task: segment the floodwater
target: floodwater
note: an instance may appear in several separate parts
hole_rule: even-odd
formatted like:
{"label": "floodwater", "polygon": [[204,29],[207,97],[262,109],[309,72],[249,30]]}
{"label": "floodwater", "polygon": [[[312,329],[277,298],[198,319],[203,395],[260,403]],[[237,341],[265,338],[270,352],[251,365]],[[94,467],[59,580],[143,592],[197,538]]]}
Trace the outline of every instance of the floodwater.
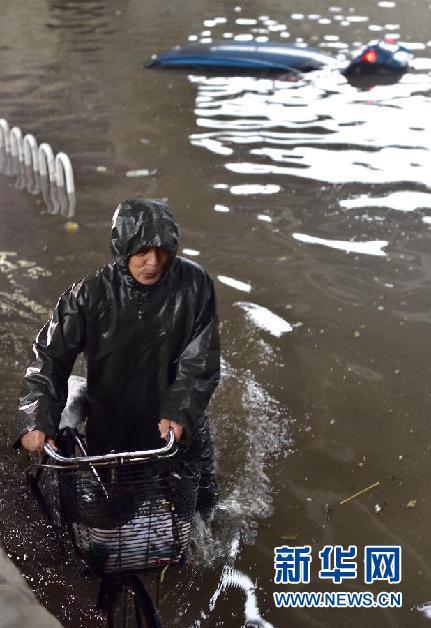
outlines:
{"label": "floodwater", "polygon": [[[30,357],[30,343],[63,289],[108,259],[110,218],[119,199],[139,195],[168,199],[182,227],[182,252],[203,264],[216,280],[223,339],[223,379],[210,407],[222,488],[221,508],[210,531],[198,525],[191,564],[180,573],[172,572],[163,586],[161,610],[167,626],[198,627],[255,625],[269,627],[417,627],[431,625],[427,604],[431,598],[430,490],[431,454],[429,377],[431,281],[430,7],[428,1],[302,1],[249,0],[237,5],[219,0],[153,2],[138,0],[2,0],[0,116],[71,156],[75,171],[78,204],[73,219],[47,211],[42,195],[32,195],[1,174],[0,290],[2,399],[1,540],[40,598],[65,626],[92,628],[103,624],[93,607],[98,583],[63,560],[55,539],[29,497],[22,472],[27,461],[8,450],[20,381]],[[370,40],[388,35],[409,45],[416,54],[411,70],[395,84],[351,86],[336,69],[324,69],[293,83],[273,77],[227,76],[145,69],[143,63],[153,53],[196,39],[262,38],[311,44],[334,56],[341,67],[350,53]],[[403,609],[275,609],[273,591],[402,591]],[[365,545],[401,545],[403,554],[401,584],[364,584],[362,560]],[[274,585],[274,546],[288,545],[313,547],[310,585]],[[325,545],[358,546],[358,578],[336,584],[318,578],[318,551]],[[341,501],[374,484],[368,491],[340,505]]]}

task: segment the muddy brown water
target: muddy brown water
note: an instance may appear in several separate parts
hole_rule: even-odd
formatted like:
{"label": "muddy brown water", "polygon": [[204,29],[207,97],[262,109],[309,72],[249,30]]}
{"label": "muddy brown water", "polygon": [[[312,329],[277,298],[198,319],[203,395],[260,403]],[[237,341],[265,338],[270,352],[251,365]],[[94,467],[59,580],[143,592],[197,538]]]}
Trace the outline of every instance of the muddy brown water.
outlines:
{"label": "muddy brown water", "polygon": [[[109,226],[117,201],[139,194],[168,199],[181,225],[183,253],[202,263],[216,280],[223,339],[224,377],[210,407],[223,493],[218,519],[211,533],[198,526],[190,565],[180,573],[172,572],[164,586],[160,610],[168,626],[242,626],[251,619],[273,627],[420,627],[431,621],[416,608],[431,600],[431,554],[429,536],[431,455],[429,374],[431,282],[430,108],[430,8],[428,2],[310,2],[249,1],[244,3],[172,1],[158,4],[141,0],[105,1],[2,0],[0,116],[71,156],[76,171],[78,232],[65,231],[65,217],[48,213],[41,197],[16,188],[12,178],[1,175],[0,293],[2,398],[1,540],[42,601],[67,626],[92,628],[103,624],[93,606],[98,583],[64,560],[55,539],[29,496],[22,473],[27,459],[10,452],[9,444],[20,381],[30,357],[30,343],[63,289],[109,258]],[[293,84],[270,77],[208,75],[145,70],[143,63],[153,53],[190,40],[239,36],[312,44],[339,59],[371,39],[390,35],[409,44],[417,54],[411,71],[394,85],[351,87],[336,70],[323,70]],[[403,591],[403,609],[275,609],[272,593],[290,587],[274,585],[273,546],[288,544],[313,546],[312,583],[291,590]],[[402,583],[364,585],[359,563],[358,579],[337,585],[318,580],[317,551],[326,544],[357,545],[361,556],[365,545],[402,545]],[[378,481],[376,487],[341,506],[340,501]],[[127,171],[157,171],[150,176],[127,177]]]}

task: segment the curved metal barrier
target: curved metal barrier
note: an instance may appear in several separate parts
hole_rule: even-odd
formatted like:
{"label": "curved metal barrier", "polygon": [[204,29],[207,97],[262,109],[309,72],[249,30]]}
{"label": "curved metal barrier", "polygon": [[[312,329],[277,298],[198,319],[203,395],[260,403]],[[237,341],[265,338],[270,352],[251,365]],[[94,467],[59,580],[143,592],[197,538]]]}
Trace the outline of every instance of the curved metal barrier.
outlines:
{"label": "curved metal barrier", "polygon": [[21,129],[15,126],[10,130],[9,137],[10,151],[12,163],[12,175],[17,177],[16,178],[15,186],[19,189],[23,189],[26,185],[25,178],[23,158],[23,139]]}
{"label": "curved metal barrier", "polygon": [[72,165],[70,159],[66,153],[60,152],[55,155],[50,145],[45,143],[38,144],[34,135],[28,133],[23,137],[21,129],[16,126],[10,128],[6,119],[0,118],[0,173],[17,178],[14,185],[19,189],[24,189],[33,194],[42,194],[49,213],[54,214],[58,213],[68,218],[74,217],[76,206],[76,199],[74,178]]}
{"label": "curved metal barrier", "polygon": [[11,169],[10,146],[10,130],[9,125],[5,119],[0,119],[0,149],[1,153],[0,164],[0,171],[7,175],[11,175]]}
{"label": "curved metal barrier", "polygon": [[23,139],[23,146],[24,162],[25,174],[27,185],[27,191],[35,195],[40,193],[41,191],[39,183],[39,155],[37,142],[35,138],[32,134],[26,134]]}
{"label": "curved metal barrier", "polygon": [[[72,165],[70,159],[67,154],[63,152],[59,152],[55,158],[55,175],[58,189],[65,189],[66,194],[59,194],[60,209],[61,213],[69,218],[74,215],[76,206],[76,200],[74,178]],[[65,206],[61,203],[65,198],[68,202]]]}
{"label": "curved metal barrier", "polygon": [[6,120],[4,119],[0,119],[0,145],[1,147],[5,147],[6,152],[9,152],[9,135],[10,131],[9,126]]}

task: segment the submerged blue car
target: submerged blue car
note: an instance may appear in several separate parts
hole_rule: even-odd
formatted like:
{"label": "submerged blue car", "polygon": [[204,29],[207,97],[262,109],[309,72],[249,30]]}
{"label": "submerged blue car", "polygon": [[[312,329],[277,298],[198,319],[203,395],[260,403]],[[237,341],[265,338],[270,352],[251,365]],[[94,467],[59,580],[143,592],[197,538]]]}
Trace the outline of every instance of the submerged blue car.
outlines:
{"label": "submerged blue car", "polygon": [[[339,66],[334,58],[313,48],[279,42],[222,41],[207,43],[195,43],[184,46],[177,46],[166,52],[159,55],[154,55],[148,64],[148,67],[225,70],[255,73],[262,72],[307,72],[329,66]],[[400,75],[408,69],[409,62],[413,55],[407,48],[392,42],[374,42],[353,59],[343,72],[346,76],[354,76],[381,73],[389,73]]]}

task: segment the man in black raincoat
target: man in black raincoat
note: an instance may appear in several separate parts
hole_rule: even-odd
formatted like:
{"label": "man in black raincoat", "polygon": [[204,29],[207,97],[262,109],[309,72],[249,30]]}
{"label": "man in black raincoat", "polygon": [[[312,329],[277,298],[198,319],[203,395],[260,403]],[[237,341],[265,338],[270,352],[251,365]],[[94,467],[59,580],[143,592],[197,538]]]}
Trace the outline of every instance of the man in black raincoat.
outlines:
{"label": "man in black raincoat", "polygon": [[202,461],[203,486],[210,488],[201,492],[201,506],[216,500],[217,486],[213,472],[213,451],[205,409],[219,380],[220,355],[217,317],[213,282],[202,267],[176,255],[179,235],[178,227],[168,207],[158,200],[135,200],[122,201],[113,215],[112,244],[114,260],[73,285],[61,295],[51,318],[38,334],[33,346],[35,357],[25,376],[17,417],[17,444],[31,451],[41,451],[45,441],[55,439],[68,392],[68,380],[78,354],[83,352],[86,365],[87,440],[90,453],[147,449],[160,446],[160,436],[167,436],[169,425],[173,428],[176,440],[183,444],[188,458]]}

